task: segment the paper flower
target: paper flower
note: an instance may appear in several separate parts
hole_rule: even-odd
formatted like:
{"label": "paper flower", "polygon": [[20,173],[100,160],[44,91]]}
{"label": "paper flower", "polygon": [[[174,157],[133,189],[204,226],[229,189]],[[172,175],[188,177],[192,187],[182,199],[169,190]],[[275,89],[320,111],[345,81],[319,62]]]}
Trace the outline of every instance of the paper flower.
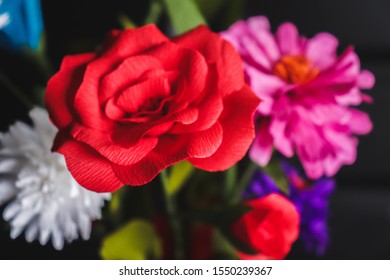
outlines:
{"label": "paper flower", "polygon": [[92,220],[100,218],[101,214],[101,208],[106,200],[110,198],[110,194],[100,194],[89,191],[78,185],[66,168],[65,161],[62,155],[50,151],[51,146],[57,130],[50,122],[46,111],[35,107],[30,113],[35,128],[19,122],[11,126],[8,133],[0,134],[0,204],[8,203],[3,212],[3,218],[11,223],[11,238],[16,238],[25,230],[25,239],[29,242],[38,239],[43,246],[50,238],[55,249],[59,250],[63,248],[65,242],[71,242],[81,236],[85,241],[90,237]]}
{"label": "paper flower", "polygon": [[46,93],[46,103],[51,117],[59,131],[53,148],[65,156],[68,168],[79,184],[88,189],[100,192],[116,190],[124,185],[138,186],[148,183],[162,170],[185,159],[198,168],[209,171],[219,171],[227,169],[244,157],[254,138],[253,114],[260,101],[245,83],[240,56],[229,43],[205,27],[201,26],[177,38],[171,40],[161,33],[155,25],[148,25],[140,28],[112,32],[105,43],[103,49],[97,53],[89,53],[65,57],[59,71],[49,81]]}
{"label": "paper flower", "polygon": [[355,135],[363,135],[371,132],[372,124],[367,114],[351,107],[372,99],[362,93],[360,89],[368,89],[374,86],[374,77],[370,72],[361,70],[359,59],[353,49],[349,47],[340,57],[336,54],[338,42],[334,36],[328,33],[320,33],[310,39],[300,36],[295,26],[290,23],[285,23],[278,28],[275,35],[271,33],[268,20],[264,17],[253,17],[246,21],[239,21],[221,34],[235,46],[243,58],[246,80],[254,91],[263,101],[258,108],[256,139],[250,151],[251,158],[262,166],[267,166],[274,148],[286,157],[292,157],[295,153],[300,160],[308,177],[315,179],[324,175],[329,176],[335,175],[342,165],[355,163],[358,140]]}
{"label": "paper flower", "polygon": [[[328,223],[329,199],[335,187],[335,183],[333,179],[324,177],[314,181],[306,179],[299,173],[297,169],[283,161],[283,169],[289,184],[288,194],[288,198],[297,208],[300,215],[300,237],[306,250],[314,253],[318,255],[324,254],[329,242],[328,229]],[[280,190],[273,179],[263,172],[259,171],[254,174],[249,187],[245,191],[244,197],[248,198],[253,197],[263,197],[270,194],[275,193],[281,194]]]}
{"label": "paper flower", "polygon": [[295,206],[286,198],[279,194],[272,194],[259,198],[255,198],[244,203],[254,208],[248,212],[232,225],[232,233],[242,242],[247,244],[258,251],[260,254],[250,255],[238,252],[240,259],[284,259],[290,250],[292,245],[298,237],[299,231],[299,215]]}
{"label": "paper flower", "polygon": [[26,46],[32,49],[36,49],[38,47],[43,29],[43,23],[40,0],[2,0],[0,3],[0,46],[11,48]]}

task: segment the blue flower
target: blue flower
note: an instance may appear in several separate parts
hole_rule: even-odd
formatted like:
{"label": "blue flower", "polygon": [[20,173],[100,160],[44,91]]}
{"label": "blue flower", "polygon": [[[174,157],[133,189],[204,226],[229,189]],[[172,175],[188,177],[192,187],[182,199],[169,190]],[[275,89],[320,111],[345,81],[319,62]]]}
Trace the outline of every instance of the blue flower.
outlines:
{"label": "blue flower", "polygon": [[[307,251],[320,255],[324,254],[329,242],[328,229],[327,222],[328,218],[329,198],[335,187],[335,183],[333,179],[324,177],[317,180],[310,180],[302,176],[298,170],[285,162],[282,162],[282,168],[286,177],[289,187],[287,197],[294,203],[297,208],[301,218],[300,227],[300,239]],[[248,188],[244,193],[244,197],[262,197],[271,193],[282,193],[279,189],[274,180],[264,172],[257,171],[254,175]]]}
{"label": "blue flower", "polygon": [[43,23],[40,0],[0,0],[0,46],[3,47],[13,49],[25,46],[35,50],[39,45],[41,34],[43,30]]}

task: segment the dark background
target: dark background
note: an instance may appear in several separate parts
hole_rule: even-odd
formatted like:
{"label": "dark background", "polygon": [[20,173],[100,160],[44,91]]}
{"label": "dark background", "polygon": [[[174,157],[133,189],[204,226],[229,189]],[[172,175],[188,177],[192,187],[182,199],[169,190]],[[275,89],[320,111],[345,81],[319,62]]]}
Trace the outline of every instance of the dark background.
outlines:
{"label": "dark background", "polygon": [[[390,165],[388,159],[390,155],[390,137],[388,120],[390,120],[390,2],[386,0],[247,0],[240,3],[243,18],[258,15],[264,15],[268,17],[274,30],[281,23],[289,20],[297,26],[301,34],[311,37],[319,32],[326,31],[335,35],[340,40],[340,51],[352,44],[361,59],[362,68],[370,70],[376,77],[376,84],[373,90],[367,92],[374,97],[374,103],[361,108],[370,113],[375,127],[371,135],[360,137],[358,159],[354,165],[342,168],[336,177],[337,189],[332,198],[329,224],[330,228],[331,244],[326,254],[320,257],[305,253],[299,244],[295,245],[288,258],[309,259],[390,259]],[[137,24],[141,24],[148,10],[149,1],[127,0],[96,1],[86,0],[48,1],[42,1],[46,32],[47,50],[52,63],[51,68],[55,71],[63,56],[67,54],[93,50],[103,39],[107,31],[113,28],[119,28],[118,14],[123,13],[127,15]],[[57,252],[49,246],[42,247],[36,241],[32,244],[26,243],[23,236],[15,240],[10,239],[6,224],[2,223],[0,230],[0,259],[98,259],[99,239],[94,235],[89,242],[78,241],[66,246],[63,251]],[[39,79],[44,85],[45,79],[39,71],[32,71],[32,65],[15,54],[0,52],[0,61],[10,78],[16,81],[23,79],[20,88],[33,95],[32,85]],[[17,119],[28,121],[26,115],[27,109],[14,98],[2,93],[0,127],[3,132]],[[235,17],[226,17],[227,10],[221,9],[209,20],[212,30],[219,31],[226,29]],[[6,92],[4,88],[0,85],[0,92]],[[164,24],[164,17],[160,22]]]}

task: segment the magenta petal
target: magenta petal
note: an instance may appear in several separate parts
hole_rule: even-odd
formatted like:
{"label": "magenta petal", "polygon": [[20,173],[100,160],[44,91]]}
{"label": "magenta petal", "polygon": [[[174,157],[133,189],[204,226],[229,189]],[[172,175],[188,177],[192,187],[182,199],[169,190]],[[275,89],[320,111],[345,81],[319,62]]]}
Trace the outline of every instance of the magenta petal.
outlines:
{"label": "magenta petal", "polygon": [[291,141],[287,135],[287,123],[284,121],[280,121],[276,119],[273,119],[270,124],[270,136],[271,134],[274,141],[274,144],[275,148],[285,156],[288,157],[292,157],[294,153],[293,151],[293,147]]}
{"label": "magenta petal", "polygon": [[271,74],[268,74],[262,71],[260,71],[253,67],[247,65],[246,72],[248,76],[251,87],[260,99],[266,96],[271,96],[275,94],[283,88],[287,84],[283,80]]}
{"label": "magenta petal", "polygon": [[362,112],[356,109],[351,109],[350,108],[349,113],[350,118],[348,119],[347,124],[348,125],[351,132],[358,135],[364,135],[369,133],[372,131],[373,127],[372,123],[368,114],[364,112]]}
{"label": "magenta petal", "polygon": [[271,158],[273,151],[273,140],[271,135],[269,132],[269,121],[264,121],[260,123],[258,128],[256,132],[256,137],[251,147],[249,154],[251,160],[257,163],[261,166],[266,166],[269,162]]}
{"label": "magenta petal", "polygon": [[320,69],[325,69],[335,62],[337,53],[336,53],[338,45],[338,40],[332,35],[328,33],[319,33],[314,37],[307,42],[306,50],[305,55],[313,62],[315,66],[322,68]]}
{"label": "magenta petal", "polygon": [[258,32],[262,30],[270,31],[270,24],[268,19],[264,16],[253,16],[255,17],[251,17],[247,20],[247,24],[250,31],[254,34],[256,34],[256,32]]}
{"label": "magenta petal", "polygon": [[280,26],[277,31],[275,36],[279,45],[280,50],[282,54],[292,55],[296,55],[300,53],[301,51],[299,34],[297,28],[291,23],[285,23],[281,25]]}
{"label": "magenta petal", "polygon": [[370,89],[374,86],[375,82],[375,76],[370,72],[366,70],[362,70],[364,71],[361,71],[359,76],[358,77],[358,82],[359,88],[364,89]]}

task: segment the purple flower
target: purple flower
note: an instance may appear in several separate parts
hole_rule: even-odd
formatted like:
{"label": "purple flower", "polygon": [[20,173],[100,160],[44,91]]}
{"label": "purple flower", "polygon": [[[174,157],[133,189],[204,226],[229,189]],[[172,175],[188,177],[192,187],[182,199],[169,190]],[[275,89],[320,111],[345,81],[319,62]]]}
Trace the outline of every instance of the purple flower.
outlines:
{"label": "purple flower", "polygon": [[[282,168],[288,182],[288,193],[286,195],[294,204],[297,208],[301,218],[300,229],[300,239],[307,251],[320,255],[324,254],[329,241],[327,221],[328,219],[328,200],[335,186],[335,181],[331,178],[324,177],[317,180],[310,180],[302,176],[298,170],[285,162],[282,162]],[[262,197],[271,193],[282,193],[273,179],[264,172],[259,171],[254,174],[249,187],[244,193],[244,197]]]}

